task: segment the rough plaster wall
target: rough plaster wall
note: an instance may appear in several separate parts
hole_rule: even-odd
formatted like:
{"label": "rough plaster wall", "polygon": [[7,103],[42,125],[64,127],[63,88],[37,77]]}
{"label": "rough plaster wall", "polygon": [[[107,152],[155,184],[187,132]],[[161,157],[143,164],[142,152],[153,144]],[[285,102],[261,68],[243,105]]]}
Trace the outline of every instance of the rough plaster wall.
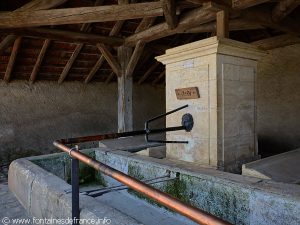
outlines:
{"label": "rough plaster wall", "polygon": [[[33,85],[29,85],[23,81],[19,81],[8,84],[0,83],[0,144],[0,164],[22,156],[52,152],[54,149],[52,145],[53,140],[61,138],[97,134],[105,132],[117,132],[117,84],[106,85],[102,83],[93,83],[85,85],[80,82],[66,82],[59,86],[56,82],[38,82]],[[144,85],[134,87],[133,93],[134,115],[134,121],[135,127],[143,127],[143,123],[147,118],[165,111],[164,89]]]}
{"label": "rough plaster wall", "polygon": [[268,56],[264,58],[258,66],[257,89],[257,102],[258,124],[259,145],[260,153],[265,156],[282,152],[298,148],[300,147],[300,119],[299,115],[300,109],[300,44],[295,45],[282,48],[278,48],[270,51]]}

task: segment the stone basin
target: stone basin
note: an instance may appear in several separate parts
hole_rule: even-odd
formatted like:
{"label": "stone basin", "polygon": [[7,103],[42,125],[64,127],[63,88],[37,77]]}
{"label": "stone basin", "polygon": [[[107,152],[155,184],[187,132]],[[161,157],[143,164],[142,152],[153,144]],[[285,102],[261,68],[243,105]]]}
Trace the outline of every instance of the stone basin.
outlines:
{"label": "stone basin", "polygon": [[[282,183],[274,181],[228,173],[191,163],[167,159],[158,159],[123,151],[108,151],[100,148],[83,150],[83,152],[100,161],[112,167],[139,179],[146,180],[164,176],[168,176],[175,179],[164,182],[153,184],[153,186],[176,197],[185,202],[200,208],[234,224],[290,224],[300,224],[300,190],[299,185]],[[71,189],[70,182],[70,159],[68,155],[63,153],[31,157],[16,160],[11,163],[9,170],[9,187],[27,211],[35,217],[42,218],[64,218],[71,217],[71,194],[66,191]],[[129,189],[113,192],[94,198],[81,194],[80,198],[81,218],[92,219],[102,219],[107,218],[111,219],[110,224],[193,224],[190,220],[171,211],[151,200]],[[111,178],[103,175],[81,164],[80,171],[80,181],[83,188],[96,187],[108,187],[120,184]]]}

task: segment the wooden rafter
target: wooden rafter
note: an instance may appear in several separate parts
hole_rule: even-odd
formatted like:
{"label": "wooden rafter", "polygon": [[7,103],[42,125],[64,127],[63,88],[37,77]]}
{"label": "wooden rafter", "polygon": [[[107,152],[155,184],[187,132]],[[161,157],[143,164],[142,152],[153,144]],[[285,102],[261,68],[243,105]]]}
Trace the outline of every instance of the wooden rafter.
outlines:
{"label": "wooden rafter", "polygon": [[139,80],[138,83],[139,85],[143,83],[152,73],[159,65],[160,64],[159,62],[155,62],[146,72]]}
{"label": "wooden rafter", "polygon": [[[102,54],[93,67],[90,72],[85,79],[84,83],[85,81],[86,85],[94,76],[101,67],[103,65],[105,58],[103,54]],[[116,22],[109,34],[110,37],[113,36],[117,35],[120,32],[125,21],[119,20],[120,21],[116,21]],[[118,3],[119,4],[127,4],[130,2],[127,0],[119,0]]]}
{"label": "wooden rafter", "polygon": [[[146,44],[142,41],[138,41],[133,52],[129,62],[126,69],[125,74],[126,77],[131,77],[139,60],[142,55],[145,45]],[[136,33],[143,31],[147,29],[152,26],[156,18],[154,17],[150,18],[143,18],[142,20],[136,29],[135,32]]]}
{"label": "wooden rafter", "polygon": [[105,81],[105,84],[109,84],[114,77],[115,76],[114,72],[111,72],[110,74]]}
{"label": "wooden rafter", "polygon": [[161,0],[162,5],[166,22],[168,25],[170,29],[174,29],[177,25],[178,22],[176,14],[176,1],[174,0]]}
{"label": "wooden rafter", "polygon": [[91,80],[102,65],[104,63],[105,59],[103,55],[102,54],[95,64],[85,79],[84,83],[85,81],[86,85]]}
{"label": "wooden rafter", "polygon": [[118,5],[101,6],[87,7],[72,8],[62,9],[57,9],[45,10],[18,12],[9,12],[1,13],[0,18],[0,28],[15,28],[30,27],[39,26],[56,25],[71,24],[86,23],[101,22],[121,20],[125,20],[141,18],[147,17],[162,16],[163,12],[160,2],[149,2],[145,3],[128,4]]}
{"label": "wooden rafter", "polygon": [[[17,9],[13,11],[13,13],[16,12],[31,11],[35,10],[39,10],[50,9],[62,4],[68,0],[50,0],[52,1],[46,0],[32,0],[32,1]],[[14,42],[17,37],[16,35],[10,34],[6,36],[0,44],[0,54],[1,54],[6,50],[8,46]]]}
{"label": "wooden rafter", "polygon": [[63,41],[75,43],[81,43],[94,45],[98,43],[101,43],[115,46],[119,46],[123,44],[124,42],[123,38],[117,37],[109,37],[100,35],[96,35],[82,32],[67,31],[55,29],[39,28],[29,28],[27,29],[19,29],[7,30],[3,30],[3,32],[8,33],[15,33],[13,34],[29,37],[41,38],[55,40],[59,41]]}
{"label": "wooden rafter", "polygon": [[[240,19],[233,19],[229,21],[229,29],[230,31],[245,30],[261,29],[265,29],[266,28],[262,26],[254,23],[251,23],[242,19],[238,18]],[[216,29],[216,22],[208,22],[210,23],[203,24],[199,26],[186,30],[185,33],[200,33],[211,32]]]}
{"label": "wooden rafter", "polygon": [[[64,81],[73,65],[81,51],[84,46],[84,44],[82,43],[77,45],[73,53],[67,63],[62,72],[58,81],[58,83],[62,83]],[[88,32],[90,29],[90,23],[86,23],[81,25],[80,31],[84,32]],[[103,3],[103,0],[98,0],[95,2],[95,6],[96,6]]]}
{"label": "wooden rafter", "polygon": [[[86,77],[84,82],[87,84],[87,83],[91,81],[91,80],[104,63],[104,59],[105,59],[103,55],[101,55],[99,59],[98,59],[96,63],[91,70],[87,77]],[[120,31],[124,23],[124,21],[117,21],[113,27],[109,34],[109,36],[113,36],[117,35]]]}
{"label": "wooden rafter", "polygon": [[68,74],[72,66],[80,52],[84,45],[82,44],[78,44],[80,45],[77,45],[74,51],[69,59],[62,72],[59,78],[58,83],[60,84],[64,81]]}
{"label": "wooden rafter", "polygon": [[165,71],[166,70],[162,71],[158,77],[152,82],[152,85],[154,85],[158,83],[165,75]]}
{"label": "wooden rafter", "polygon": [[269,1],[271,0],[232,0],[232,8],[237,9],[243,9],[251,7],[257,5],[268,2]]}
{"label": "wooden rafter", "polygon": [[111,67],[114,72],[118,76],[120,75],[120,71],[121,69],[120,65],[111,53],[111,51],[109,47],[103,44],[98,44],[96,45],[108,63]]}
{"label": "wooden rafter", "polygon": [[0,46],[0,54],[1,54],[15,41],[16,37],[15,35],[8,35],[1,41]]}
{"label": "wooden rafter", "polygon": [[16,12],[27,11],[40,10],[44,10],[57,7],[58,6],[68,1],[66,0],[33,0],[21,7],[14,11]]}
{"label": "wooden rafter", "polygon": [[278,22],[282,20],[283,19],[295,9],[300,3],[300,1],[298,0],[283,0],[278,3],[277,4],[274,8],[272,12],[272,17],[273,21]]}
{"label": "wooden rafter", "polygon": [[35,64],[33,68],[32,72],[30,76],[29,82],[32,83],[35,81],[40,68],[44,57],[49,46],[51,41],[48,39],[47,38],[44,42],[42,47]]}
{"label": "wooden rafter", "polygon": [[18,37],[15,41],[12,49],[11,54],[6,70],[3,80],[7,83],[10,81],[11,76],[14,66],[16,59],[21,43],[21,37]]}
{"label": "wooden rafter", "polygon": [[270,50],[276,48],[287,46],[300,43],[300,38],[291,35],[285,34],[286,35],[281,35],[264,39],[250,43],[264,50]]}
{"label": "wooden rafter", "polygon": [[161,23],[157,25],[153,26],[148,29],[132,35],[126,38],[125,41],[125,45],[130,46],[135,46],[136,43],[140,40],[146,43],[155,40],[172,35],[176,34],[177,33],[181,33],[188,29],[198,26],[205,23],[213,21],[215,19],[216,13],[212,11],[211,12],[212,6],[208,4],[198,9],[193,10],[185,14],[179,22],[176,28],[172,30],[170,30],[167,23]]}
{"label": "wooden rafter", "polygon": [[246,20],[252,23],[254,23],[267,27],[277,30],[285,32],[296,36],[300,35],[300,33],[299,24],[295,21],[291,20],[293,19],[288,18],[285,20],[275,23],[272,19],[271,11],[268,9],[247,9],[243,11],[242,15],[244,20]]}
{"label": "wooden rafter", "polygon": [[126,69],[125,76],[127,77],[132,76],[134,70],[143,52],[145,45],[146,44],[141,41],[139,41],[135,47],[135,48],[133,52],[129,62]]}
{"label": "wooden rafter", "polygon": [[229,15],[228,11],[224,10],[220,10],[222,11],[217,12],[216,25],[217,25],[216,30],[216,34],[218,37],[227,38],[229,37]]}
{"label": "wooden rafter", "polygon": [[135,31],[135,33],[138,33],[147,29],[151,27],[153,24],[156,18],[157,17],[146,17],[145,19],[144,17],[138,26]]}

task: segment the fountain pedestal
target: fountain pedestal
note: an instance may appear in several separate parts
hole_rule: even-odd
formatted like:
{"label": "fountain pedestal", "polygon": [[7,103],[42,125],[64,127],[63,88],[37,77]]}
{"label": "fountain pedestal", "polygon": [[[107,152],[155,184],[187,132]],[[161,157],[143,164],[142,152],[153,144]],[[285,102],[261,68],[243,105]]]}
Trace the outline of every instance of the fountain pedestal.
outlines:
{"label": "fountain pedestal", "polygon": [[[166,111],[188,104],[188,108],[177,113],[169,116],[166,121],[166,126],[176,126],[184,113],[189,113],[193,115],[194,119],[194,129],[190,132],[180,131],[167,133],[167,140],[187,140],[190,144],[167,144],[167,158],[171,158],[220,168],[228,171],[236,169],[242,163],[253,160],[258,157],[256,143],[256,109],[255,86],[257,66],[257,62],[265,53],[252,45],[239,42],[228,39],[222,39],[215,37],[210,38],[167,50],[165,55],[159,56],[156,59],[166,65]],[[195,93],[198,89],[199,95]]]}

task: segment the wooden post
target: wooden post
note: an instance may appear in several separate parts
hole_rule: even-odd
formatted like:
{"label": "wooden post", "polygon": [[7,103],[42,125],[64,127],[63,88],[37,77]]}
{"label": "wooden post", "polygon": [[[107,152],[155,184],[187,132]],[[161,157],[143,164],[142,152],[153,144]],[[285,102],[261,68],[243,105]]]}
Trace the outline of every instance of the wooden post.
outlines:
{"label": "wooden post", "polygon": [[218,37],[227,38],[229,37],[229,19],[228,12],[224,10],[220,10],[222,11],[217,12],[217,23],[216,32]]}
{"label": "wooden post", "polygon": [[133,129],[133,123],[132,100],[132,87],[133,83],[132,76],[126,76],[126,69],[132,53],[132,49],[124,46],[122,46],[118,48],[118,55],[119,63],[121,67],[120,73],[118,77],[118,132],[132,131]]}

